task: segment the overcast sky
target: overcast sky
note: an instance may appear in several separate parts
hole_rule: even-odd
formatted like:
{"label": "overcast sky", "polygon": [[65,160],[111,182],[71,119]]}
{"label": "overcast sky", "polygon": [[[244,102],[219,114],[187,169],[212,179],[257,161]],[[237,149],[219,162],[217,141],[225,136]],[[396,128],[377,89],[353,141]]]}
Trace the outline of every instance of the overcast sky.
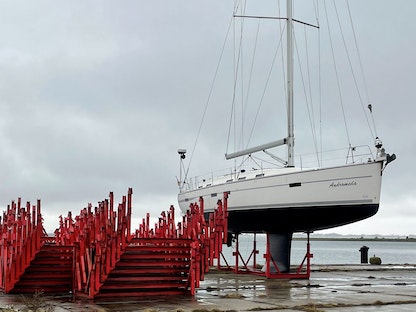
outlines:
{"label": "overcast sky", "polygon": [[[72,210],[75,215],[90,202],[94,205],[114,191],[118,203],[129,187],[133,187],[134,219],[139,220],[149,211],[154,217],[172,204],[178,208],[176,200],[177,188],[176,178],[179,174],[178,147],[192,150],[233,8],[233,0],[74,1],[0,1],[0,209],[5,210],[10,201],[19,198],[34,203],[40,197],[46,230],[53,231],[58,225],[58,216]],[[396,154],[399,158],[384,171],[380,210],[376,216],[364,221],[325,231],[346,234],[416,234],[416,189],[414,159],[416,152],[415,94],[416,56],[416,2],[409,0],[392,1],[382,0],[350,1],[377,129],[387,151]],[[231,166],[224,163],[227,123],[218,121],[229,111],[227,103],[221,103],[208,112],[192,162],[196,173]]]}

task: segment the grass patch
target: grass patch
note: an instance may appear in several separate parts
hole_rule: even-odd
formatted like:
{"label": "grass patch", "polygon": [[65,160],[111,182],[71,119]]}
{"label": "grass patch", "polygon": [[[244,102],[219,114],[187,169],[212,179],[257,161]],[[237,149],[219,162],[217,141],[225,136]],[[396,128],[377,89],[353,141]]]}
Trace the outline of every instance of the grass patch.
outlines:
{"label": "grass patch", "polygon": [[192,310],[192,312],[239,312],[235,310],[224,310],[224,311],[216,309],[211,310],[203,309],[194,309],[196,310]]}
{"label": "grass patch", "polygon": [[244,296],[238,293],[227,293],[229,294],[221,295],[220,298],[234,299],[238,299],[245,298]]}
{"label": "grass patch", "polygon": [[44,298],[44,293],[41,291],[37,291],[31,296],[21,295],[20,300],[25,307],[20,311],[26,312],[27,311],[38,312],[42,311],[43,312],[53,312],[54,310],[54,306],[50,304],[48,304],[45,297]]}
{"label": "grass patch", "polygon": [[266,307],[258,307],[247,310],[250,311],[264,311],[277,310],[282,310],[291,308],[288,306],[279,305],[280,306]]}
{"label": "grass patch", "polygon": [[371,286],[373,285],[366,283],[353,283],[352,286],[358,287]]}
{"label": "grass patch", "polygon": [[18,312],[18,310],[13,307],[0,307],[0,312]]}
{"label": "grass patch", "polygon": [[298,307],[299,310],[307,312],[325,312],[325,311],[320,309],[322,305],[311,303],[309,303]]}

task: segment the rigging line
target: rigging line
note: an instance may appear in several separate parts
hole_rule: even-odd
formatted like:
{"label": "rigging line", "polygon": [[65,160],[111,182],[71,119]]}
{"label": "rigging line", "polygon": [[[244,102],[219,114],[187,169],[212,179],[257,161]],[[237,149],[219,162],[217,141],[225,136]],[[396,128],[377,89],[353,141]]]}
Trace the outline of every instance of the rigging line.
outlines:
{"label": "rigging line", "polygon": [[[226,151],[228,151],[230,140],[232,126],[234,126],[234,145],[236,141],[235,135],[236,131],[236,94],[237,84],[238,78],[237,80],[239,69],[240,57],[241,41],[241,37],[240,40],[239,50],[237,54],[237,60],[236,58],[236,54],[234,53],[233,52],[234,62],[234,77],[233,94],[231,111],[228,129],[227,141],[226,146]],[[233,28],[233,43],[234,49],[232,50],[236,51],[235,32],[236,34],[235,28],[235,20],[234,15],[231,20],[233,23],[232,22]],[[238,6],[235,7],[238,9]],[[236,147],[235,145],[234,148]]]}
{"label": "rigging line", "polygon": [[[304,27],[304,35],[305,43],[306,57],[307,75],[309,94],[309,101],[307,96],[306,86],[303,73],[301,66],[300,57],[298,49],[296,45],[296,49],[298,60],[302,81],[305,97],[309,117],[309,121],[311,125],[312,131],[312,136],[316,155],[319,166],[319,157],[317,140],[315,120],[315,116],[313,102],[311,82],[310,73],[309,58],[309,54],[307,38],[306,33],[306,27]],[[294,42],[296,43],[296,37]]]}
{"label": "rigging line", "polygon": [[[238,48],[237,59],[235,58],[236,54],[234,52],[234,61],[235,71],[234,80],[232,109],[231,113],[228,134],[226,151],[229,147],[229,142],[231,134],[231,126],[234,125],[234,150],[236,150],[238,146],[244,146],[244,112],[244,89],[243,58],[243,49],[244,17],[240,23],[240,33],[239,44]],[[237,142],[237,98],[236,96],[237,92],[238,76],[240,76],[241,86],[241,126],[240,143]],[[241,168],[244,164],[246,160],[244,158],[240,158],[241,160],[239,164],[237,159],[234,160],[234,165],[235,171],[237,174],[237,168]],[[247,7],[247,2],[243,0],[240,7],[241,15],[244,15]],[[237,51],[236,47],[236,27],[234,21],[234,51]],[[237,16],[234,12],[233,17],[235,22]]]}
{"label": "rigging line", "polygon": [[[241,95],[241,105],[240,128],[242,129],[240,138],[240,142],[237,146],[243,146],[244,142],[244,109],[245,105],[244,100],[244,93],[245,88],[244,81],[244,73],[245,69],[244,56],[244,52],[245,52],[243,43],[244,25],[245,20],[243,19],[240,25],[240,68],[241,68],[240,72],[241,90],[240,89]],[[245,14],[247,6],[247,0],[243,0],[244,4],[242,10],[242,14]]]}
{"label": "rigging line", "polygon": [[347,125],[345,111],[342,98],[342,93],[341,91],[339,77],[337,68],[336,63],[334,50],[332,38],[329,23],[328,13],[326,4],[326,0],[323,1],[324,5],[325,12],[326,18],[328,31],[330,44],[331,48],[332,57],[336,79],[338,90],[338,92],[340,103],[341,108],[343,116],[344,124],[346,130],[346,134],[348,141],[348,142],[351,147],[351,144],[348,127]]}
{"label": "rigging line", "polygon": [[360,90],[358,86],[358,83],[353,68],[350,55],[345,39],[344,33],[342,30],[342,28],[339,16],[338,11],[335,0],[333,0],[336,15],[343,43],[347,57],[350,68],[354,83],[360,103],[369,128],[373,139],[375,138],[368,119],[362,98]]}
{"label": "rigging line", "polygon": [[[321,73],[321,39],[320,32],[319,30],[317,34],[318,48],[318,105],[319,111],[318,109],[319,133],[319,137],[320,138],[316,137],[318,147],[317,150],[318,160],[318,165],[322,167],[322,99],[321,92],[322,88]],[[318,0],[313,0],[313,4],[316,22],[316,24],[320,30],[319,4]],[[315,128],[316,130],[316,125]]]}
{"label": "rigging line", "polygon": [[367,99],[367,102],[370,103],[369,95],[367,87],[366,79],[363,68],[362,64],[361,57],[359,49],[358,42],[355,30],[351,12],[349,4],[347,0],[345,0],[349,16],[351,27],[353,34],[355,45],[357,52],[358,59],[360,66],[361,73],[364,84],[364,88]]}
{"label": "rigging line", "polygon": [[233,17],[235,14],[236,11],[237,13],[240,3],[240,1],[235,0],[234,2]]}
{"label": "rigging line", "polygon": [[[360,67],[362,79],[363,79],[364,89],[367,99],[367,103],[370,104],[371,102],[369,96],[366,80],[363,67],[357,39],[351,12],[349,4],[347,0],[346,1],[351,27],[353,34],[356,50]],[[377,132],[376,127],[373,116],[371,111],[370,110],[370,114],[372,118],[373,127],[374,129],[375,137],[377,137]],[[362,106],[364,106],[363,104],[362,102]]]}
{"label": "rigging line", "polygon": [[262,172],[263,170],[263,168],[262,164],[261,164],[255,160],[257,159],[251,155],[249,155],[250,158],[253,163],[254,161],[254,165],[255,163]]}
{"label": "rigging line", "polygon": [[[323,168],[323,141],[322,120],[322,74],[321,69],[322,71],[321,52],[321,33],[319,30],[318,35],[318,62],[319,64],[318,69],[319,87],[318,85],[319,101],[319,122],[320,144],[320,163]],[[316,14],[318,22],[320,21],[319,9],[319,5],[317,1],[316,4],[316,8],[317,6]]]}
{"label": "rigging line", "polygon": [[298,61],[300,74],[303,88],[306,105],[308,113],[308,116],[312,131],[313,143],[314,143],[315,151],[317,151],[316,134],[316,132],[313,120],[313,109],[311,112],[311,107],[312,103],[310,103],[307,94],[305,80],[301,65],[299,52],[298,47],[296,43],[296,37],[294,36],[295,43],[296,49],[296,53]]}
{"label": "rigging line", "polygon": [[[320,156],[322,153],[322,146],[319,145],[323,142],[322,141],[321,134],[322,136],[321,127],[321,122],[320,118],[319,119],[319,129],[318,134],[317,136],[316,123],[315,119],[314,117],[315,136],[316,152],[318,167],[321,167],[322,163]],[[313,1],[313,4],[315,16],[315,22],[318,27],[319,30],[320,30],[319,16],[319,7],[317,1]],[[319,80],[320,72],[320,53],[319,55],[320,49],[320,41],[318,40],[318,88],[319,86],[318,92],[320,91],[320,78]],[[319,107],[318,105],[319,111],[319,117],[320,117],[321,109],[320,94],[318,93],[318,99]],[[311,94],[311,100],[312,110],[317,105],[312,103],[313,99]],[[309,82],[310,88],[311,93],[312,91],[311,82]],[[310,69],[309,65],[308,66],[308,75],[310,78],[309,69]],[[318,30],[318,38],[319,38],[320,31],[319,32]],[[315,118],[315,113],[313,110],[313,115]],[[306,27],[305,29],[305,38],[306,36]],[[309,64],[309,57],[308,59],[308,64]]]}
{"label": "rigging line", "polygon": [[[241,82],[238,90],[236,87],[236,94],[240,94],[242,100],[243,98],[243,93],[244,85],[243,76],[244,78],[243,72],[244,68],[243,67],[243,38],[244,20],[242,20],[240,24],[236,29],[240,28],[239,29],[239,42],[237,62],[237,66],[235,75],[235,79],[237,82],[239,78]],[[241,118],[239,121],[237,118],[242,116],[238,116],[238,112],[237,107],[242,109],[243,105],[241,102],[236,102],[236,109],[234,113],[235,115],[234,133],[237,137],[237,133],[236,131],[237,127],[237,123],[240,122],[240,129],[241,127]],[[234,139],[235,148],[239,148],[237,147],[241,145]],[[246,3],[247,2],[243,0],[241,1],[242,5],[241,10]],[[240,141],[243,134],[240,132]]]}
{"label": "rigging line", "polygon": [[313,3],[315,14],[317,28],[320,28],[319,17],[319,8],[318,1],[316,0],[317,1],[313,1]]}
{"label": "rigging line", "polygon": [[193,157],[199,137],[201,132],[202,126],[204,122],[206,114],[212,95],[215,83],[219,70],[222,58],[224,53],[227,40],[231,28],[232,22],[232,18],[229,23],[229,24],[223,44],[222,48],[214,75],[211,85],[210,89],[203,113],[194,144],[186,172],[184,178],[184,182],[185,180],[186,182],[189,171],[190,166],[192,162]]}
{"label": "rigging line", "polygon": [[[237,67],[235,75],[235,79],[234,94],[236,93],[237,88],[238,76],[240,76],[241,86],[241,125],[240,127],[242,130],[240,134],[240,143],[237,142],[237,109],[234,110],[234,147],[236,150],[237,146],[244,146],[244,126],[243,128],[244,122],[243,118],[244,102],[244,76],[243,69],[244,71],[243,42],[243,38],[245,22],[245,19],[242,19],[240,25],[240,33],[238,53],[237,63]],[[247,0],[242,0],[241,3],[242,4],[240,10],[242,15],[244,15],[246,11],[247,5]],[[234,161],[235,167],[236,172],[237,170],[237,165],[240,168],[244,165],[245,159],[241,159],[239,166],[237,164],[238,160]],[[233,107],[236,108],[236,102]],[[237,99],[233,98],[233,102]],[[234,33],[234,40],[235,38],[235,31]]]}
{"label": "rigging line", "polygon": [[[228,151],[229,141],[230,141],[231,131],[232,125],[234,125],[234,150],[235,148],[236,140],[235,135],[235,131],[236,127],[235,122],[236,112],[235,114],[236,96],[236,82],[237,80],[235,75],[237,70],[236,57],[235,50],[236,52],[236,23],[235,19],[234,14],[233,15],[233,51],[233,77],[234,81],[233,90],[233,95],[231,104],[231,109],[230,116],[228,133],[226,147],[226,151]],[[236,13],[239,9],[241,2],[242,1],[235,1],[235,6],[233,14],[234,13]],[[234,166],[235,168],[236,164],[234,161]]]}
{"label": "rigging line", "polygon": [[241,168],[243,168],[243,165],[251,158],[250,155],[240,158],[242,159],[241,163],[237,166],[236,166],[235,170],[235,174],[237,175],[241,172]]}
{"label": "rigging line", "polygon": [[[235,107],[235,100],[236,96],[235,91],[236,87],[235,85],[236,83],[236,79],[234,75],[233,95],[230,115],[230,116],[228,128],[228,132],[226,144],[226,151],[228,151],[229,143],[230,142],[231,130],[233,122],[235,123],[235,121],[231,118],[236,114],[234,113]],[[234,70],[234,74],[235,76],[236,67],[236,63],[235,50],[236,52],[235,43],[235,16],[234,18],[235,13],[239,10],[239,7],[241,2],[236,0],[234,2],[234,8],[230,23],[232,22],[233,30],[233,58]],[[234,130],[235,128],[236,127],[234,123]],[[234,137],[234,141],[235,143],[235,139]]]}
{"label": "rigging line", "polygon": [[272,63],[270,67],[266,81],[257,111],[254,119],[253,124],[247,143],[247,148],[254,132],[255,125],[265,96],[268,85],[270,81],[271,75],[273,71],[276,60],[277,54],[282,43],[282,39],[283,31],[286,29],[283,26],[281,34],[280,32],[280,37],[275,53],[273,57]]}
{"label": "rigging line", "polygon": [[[261,162],[272,166],[274,167],[276,166],[278,167],[282,167],[282,165],[277,162],[273,162],[269,160],[263,159],[259,157],[253,157],[252,155],[253,162],[255,158],[256,159]],[[262,167],[261,165],[262,170],[264,169],[262,164]]]}
{"label": "rigging line", "polygon": [[[248,147],[254,132],[255,125],[263,102],[268,85],[276,59],[277,54],[282,43],[282,34],[283,34],[285,30],[285,25],[282,29],[282,24],[283,23],[279,22],[280,32],[280,38],[275,54],[273,58],[272,65],[269,72],[263,92],[261,97],[259,106],[256,113],[253,123],[252,129],[251,129],[249,137],[247,141],[246,148]],[[278,10],[280,16],[280,1],[278,1]],[[286,85],[284,85],[285,98],[286,96],[287,98],[286,91]],[[284,73],[285,68],[283,66],[283,75],[285,78],[285,71]],[[282,58],[284,58],[283,49],[282,51]],[[256,38],[256,43],[257,41],[257,36]],[[283,62],[284,64],[284,59]]]}
{"label": "rigging line", "polygon": [[[288,102],[288,96],[287,83],[284,83],[283,86],[285,102],[286,103]],[[282,66],[282,77],[283,81],[287,81],[286,68],[285,66]],[[282,24],[283,23],[279,22],[279,27],[281,31],[281,33],[282,35],[284,30],[287,25],[287,23],[284,23],[283,28],[282,30]],[[285,56],[286,56],[283,50],[282,48],[281,53],[282,64],[285,64]],[[279,16],[281,12],[281,9],[280,0],[278,3]],[[288,106],[286,105],[286,114],[288,114]]]}
{"label": "rigging line", "polygon": [[[322,74],[321,69],[322,71],[321,52],[321,33],[322,32],[318,31],[318,88],[319,110],[319,147],[320,159],[319,163],[323,168],[323,141],[322,120]],[[320,15],[319,4],[318,0],[314,1],[315,12],[315,16],[317,21],[317,25],[320,25]]]}
{"label": "rigging line", "polygon": [[[235,17],[251,18],[256,19],[268,19],[283,20],[287,20],[287,18],[285,17],[264,16],[251,15],[235,15]],[[292,21],[297,23],[305,25],[316,28],[319,28],[319,26],[315,25],[299,20],[292,18]]]}
{"label": "rigging line", "polygon": [[[312,91],[311,76],[310,69],[308,44],[306,28],[304,26],[304,38],[306,53],[306,60],[307,72],[308,88],[309,92],[309,96],[311,107],[312,116],[314,117],[315,116],[314,109]],[[316,133],[315,118],[312,118],[312,122],[315,133],[316,136]]]}
{"label": "rigging line", "polygon": [[[251,89],[252,73],[253,73],[254,65],[256,54],[258,37],[259,33],[260,25],[260,20],[258,20],[258,22],[256,36],[254,44],[254,48],[253,53],[251,66],[250,71],[248,84],[247,88],[247,92],[245,101],[245,105],[243,113],[243,120],[245,120],[245,116],[246,116],[248,102],[249,98],[249,94]],[[244,140],[242,140],[243,145],[244,144]]]}

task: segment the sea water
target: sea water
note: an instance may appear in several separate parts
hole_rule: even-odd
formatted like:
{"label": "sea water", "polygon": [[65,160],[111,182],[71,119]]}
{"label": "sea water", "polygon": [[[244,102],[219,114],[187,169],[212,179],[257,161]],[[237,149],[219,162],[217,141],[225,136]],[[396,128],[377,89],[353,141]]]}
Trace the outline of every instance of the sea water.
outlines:
{"label": "sea water", "polygon": [[[359,240],[355,239],[347,240],[310,240],[310,249],[313,256],[310,263],[323,265],[336,264],[360,264],[361,260],[361,255],[360,248],[364,246],[368,247],[368,258],[375,256],[380,257],[383,264],[416,264],[416,242],[403,240],[391,241],[380,239],[374,240]],[[250,258],[249,264],[252,264],[253,254],[253,235],[239,235],[239,252],[241,256],[238,263],[242,265],[241,258],[246,261]],[[305,256],[307,244],[306,240],[293,240],[291,251],[291,264],[295,265],[301,263]],[[264,264],[264,258],[266,243],[266,236],[261,234],[256,234],[256,248],[258,251],[256,258],[256,264]],[[231,247],[223,246],[223,255],[230,265],[235,265],[235,258],[233,254],[236,250],[235,241]]]}

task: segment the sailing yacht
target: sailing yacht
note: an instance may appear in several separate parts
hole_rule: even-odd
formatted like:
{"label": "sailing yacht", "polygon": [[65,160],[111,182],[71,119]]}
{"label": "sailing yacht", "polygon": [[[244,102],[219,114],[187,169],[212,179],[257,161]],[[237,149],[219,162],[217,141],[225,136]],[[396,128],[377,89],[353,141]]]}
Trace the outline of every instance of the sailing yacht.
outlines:
{"label": "sailing yacht", "polygon": [[[335,227],[355,222],[373,216],[378,211],[379,205],[383,171],[387,164],[396,158],[395,154],[390,155],[386,153],[379,138],[375,137],[374,150],[369,156],[362,160],[328,167],[306,168],[295,166],[294,155],[294,89],[293,85],[294,71],[294,51],[293,26],[298,21],[293,18],[293,7],[292,0],[287,0],[286,14],[287,64],[286,70],[287,108],[287,133],[282,139],[224,155],[226,159],[248,156],[280,146],[287,146],[287,157],[282,168],[242,170],[217,177],[213,177],[191,182],[182,174],[178,182],[179,186],[178,202],[182,211],[186,211],[191,203],[196,202],[201,196],[204,200],[206,213],[211,212],[226,191],[229,195],[228,206],[229,217],[228,228],[231,233],[265,232],[270,234],[270,244],[275,246],[273,258],[279,263],[281,273],[290,269],[290,244],[293,232],[308,232]],[[185,158],[186,150],[180,149],[181,169]]]}

